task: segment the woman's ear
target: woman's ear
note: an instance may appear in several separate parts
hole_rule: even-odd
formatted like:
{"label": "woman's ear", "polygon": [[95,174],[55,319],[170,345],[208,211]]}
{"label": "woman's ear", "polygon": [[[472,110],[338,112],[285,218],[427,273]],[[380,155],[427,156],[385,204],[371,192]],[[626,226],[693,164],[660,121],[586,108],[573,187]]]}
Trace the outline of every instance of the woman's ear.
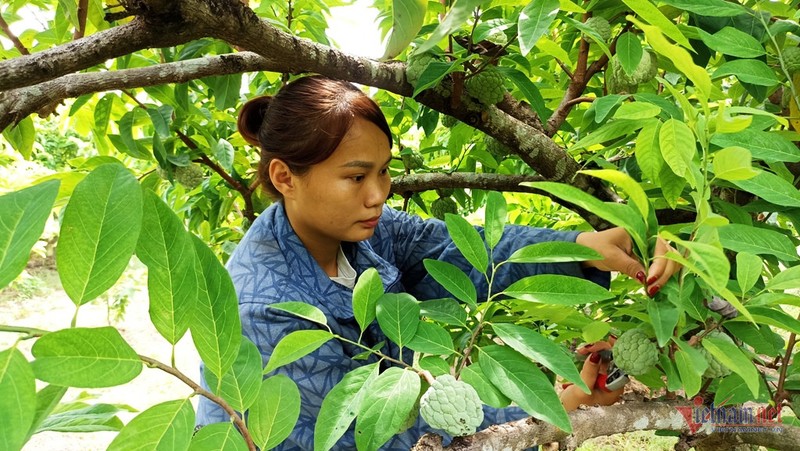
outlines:
{"label": "woman's ear", "polygon": [[269,164],[269,176],[272,183],[276,190],[280,192],[284,198],[290,198],[295,186],[295,177],[291,170],[286,163],[279,159],[272,159]]}

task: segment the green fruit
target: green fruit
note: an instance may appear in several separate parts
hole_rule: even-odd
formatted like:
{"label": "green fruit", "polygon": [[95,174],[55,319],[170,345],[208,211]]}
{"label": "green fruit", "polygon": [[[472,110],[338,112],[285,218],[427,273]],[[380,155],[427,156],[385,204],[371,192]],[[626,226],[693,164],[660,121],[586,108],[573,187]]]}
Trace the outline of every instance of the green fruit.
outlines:
{"label": "green fruit", "polygon": [[450,188],[436,188],[436,193],[440,196],[438,197],[446,198],[452,196],[454,192],[454,189]]}
{"label": "green fruit", "polygon": [[498,140],[491,136],[487,135],[484,139],[484,142],[486,146],[486,150],[493,155],[500,158],[503,158],[511,154],[511,150]]}
{"label": "green fruit", "polygon": [[437,377],[420,399],[420,415],[431,427],[442,430],[453,436],[461,436],[473,434],[483,421],[483,416],[482,404],[477,393],[473,387],[464,382],[458,381],[452,376],[445,374]]}
{"label": "green fruit", "polygon": [[429,63],[438,59],[433,53],[426,52],[421,54],[414,54],[410,55],[407,61],[406,72],[406,78],[411,85],[416,86],[421,75],[427,67]]}
{"label": "green fruit", "polygon": [[658,349],[655,343],[653,343],[641,329],[632,329],[622,334],[616,341],[613,347],[613,356],[615,364],[624,371],[629,374],[634,376],[644,374],[654,366],[658,361]]}
{"label": "green fruit", "polygon": [[456,214],[458,213],[458,209],[457,205],[453,199],[449,197],[440,197],[432,202],[431,207],[431,212],[432,216],[440,220],[444,220],[446,213]]}
{"label": "green fruit", "polygon": [[604,42],[610,41],[611,35],[611,27],[609,23],[605,18],[597,16],[589,18],[585,23],[586,26],[590,28],[598,34]]}
{"label": "green fruit", "polygon": [[[718,378],[726,376],[730,374],[731,370],[725,366],[707,350],[702,346],[697,348],[709,364],[709,365],[703,375],[704,377],[711,378]],[[705,337],[713,337],[722,339],[734,344],[733,340],[726,334],[717,330],[715,330],[708,333]]]}
{"label": "green fruit", "polygon": [[648,50],[643,52],[639,63],[631,76],[630,76],[632,83],[639,84],[647,82],[653,79],[657,75],[658,69],[658,62],[656,54]]}
{"label": "green fruit", "polygon": [[505,33],[498,29],[494,29],[486,36],[486,40],[500,46],[504,46],[508,43],[508,39]]}
{"label": "green fruit", "polygon": [[448,128],[451,128],[456,125],[459,121],[455,117],[447,115],[442,115],[441,120],[442,125]]}
{"label": "green fruit", "polygon": [[482,103],[486,105],[493,105],[503,100],[506,91],[504,85],[504,78],[500,71],[494,66],[486,66],[484,70],[470,77],[465,80],[465,86],[470,94]]}
{"label": "green fruit", "polygon": [[424,159],[422,155],[416,152],[409,152],[411,153],[406,153],[401,156],[403,163],[407,169],[411,170],[415,170],[424,167]]}
{"label": "green fruit", "polygon": [[201,184],[204,178],[204,174],[203,169],[198,165],[192,164],[188,166],[180,166],[176,167],[173,173],[176,181],[191,190]]}
{"label": "green fruit", "polygon": [[635,83],[633,79],[626,74],[617,56],[615,54],[611,59],[605,74],[605,78],[607,90],[609,93],[618,94],[632,94],[637,91],[638,83]]}
{"label": "green fruit", "polygon": [[783,50],[783,60],[786,68],[790,75],[793,75],[799,71],[800,71],[800,47],[791,47]]}

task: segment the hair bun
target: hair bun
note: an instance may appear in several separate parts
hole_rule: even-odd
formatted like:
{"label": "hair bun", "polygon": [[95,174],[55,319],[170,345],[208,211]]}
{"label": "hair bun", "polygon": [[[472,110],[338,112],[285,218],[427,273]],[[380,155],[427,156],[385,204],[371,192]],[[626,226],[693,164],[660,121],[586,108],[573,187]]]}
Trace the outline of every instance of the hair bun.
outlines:
{"label": "hair bun", "polygon": [[242,107],[239,112],[237,123],[237,127],[242,137],[253,146],[260,147],[260,142],[258,137],[260,129],[263,123],[268,108],[272,99],[272,96],[260,96],[247,101]]}

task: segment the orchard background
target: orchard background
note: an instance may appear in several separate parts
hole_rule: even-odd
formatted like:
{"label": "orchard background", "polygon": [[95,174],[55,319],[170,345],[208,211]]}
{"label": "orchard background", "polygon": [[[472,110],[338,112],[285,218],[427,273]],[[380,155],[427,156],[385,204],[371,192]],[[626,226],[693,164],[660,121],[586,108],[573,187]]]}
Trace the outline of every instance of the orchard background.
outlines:
{"label": "orchard background", "polygon": [[[672,241],[684,270],[653,299],[627,277],[615,277],[609,293],[575,281],[527,278],[488,299],[478,299],[453,268],[427,263],[430,274],[454,295],[442,303],[386,297],[365,276],[354,294],[354,309],[374,321],[376,304],[397,306],[397,316],[414,318],[388,338],[406,344],[436,336],[440,347],[416,349],[420,360],[381,374],[331,401],[337,422],[352,423],[375,439],[358,445],[371,450],[415,413],[413,403],[426,387],[420,373],[450,372],[473,384],[487,405],[515,402],[536,418],[457,440],[452,448],[491,446],[518,449],[555,440],[572,447],[591,437],[638,430],[656,430],[678,436],[676,448],[712,449],[742,443],[796,450],[800,437],[795,411],[800,403],[800,363],[795,359],[800,280],[797,223],[800,219],[799,148],[800,30],[797,1],[662,0],[376,1],[385,53],[374,60],[337,51],[326,34],[328,9],[348,3],[331,1],[141,0],[104,3],[98,0],[11,0],[0,6],[0,120],[3,176],[0,189],[0,287],[21,282],[32,249],[54,257],[59,280],[74,308],[55,330],[19,323],[4,315],[0,330],[13,338],[0,354],[0,448],[19,449],[41,428],[74,425],[121,430],[109,449],[155,449],[169,442],[170,449],[266,449],[281,442],[294,423],[290,415],[245,422],[235,411],[293,412],[297,407],[288,382],[269,375],[269,370],[303,355],[283,354],[279,362],[256,362],[240,334],[234,290],[222,265],[253,219],[269,204],[254,176],[259,154],[235,132],[236,110],[250,96],[272,92],[301,73],[317,73],[358,83],[370,91],[387,116],[395,137],[391,205],[425,217],[443,217],[460,250],[475,268],[488,276],[497,265],[518,262],[592,259],[585,251],[567,247],[522,249],[508,262],[492,261],[491,252],[503,223],[585,230],[622,226],[633,236],[637,253],[647,257],[657,235]],[[555,408],[553,379],[576,381],[577,365],[568,357],[575,346],[636,328],[643,330],[659,348],[659,363],[637,378],[650,392],[619,405],[570,413]],[[83,318],[90,302],[103,298],[138,265],[146,266],[148,315],[161,340],[173,348],[190,330],[194,347],[219,382],[210,393],[197,386],[197,368],[179,365],[176,350],[156,357],[122,336],[116,326],[100,327]],[[68,386],[88,390],[128,384],[148,366],[180,381],[195,395],[213,397],[231,413],[234,423],[193,432],[192,397],[181,397],[150,407],[123,426],[115,406],[103,403],[74,404],[65,395]],[[783,433],[692,433],[676,409],[699,395],[706,402],[769,405],[780,411]],[[317,329],[295,340],[305,350],[322,344],[325,318],[294,305],[283,308],[308,319]],[[353,419],[336,407],[362,397],[385,404],[391,416],[361,406]],[[43,28],[15,31],[31,9],[46,17]],[[52,170],[48,173],[11,171],[32,161]],[[331,427],[317,436],[323,449],[338,439]],[[724,377],[709,377],[707,355],[723,368]],[[377,396],[388,385],[404,394],[390,401]],[[535,376],[522,380],[498,377],[522,369]],[[485,242],[469,225],[485,225]],[[420,446],[441,446],[429,435]]]}

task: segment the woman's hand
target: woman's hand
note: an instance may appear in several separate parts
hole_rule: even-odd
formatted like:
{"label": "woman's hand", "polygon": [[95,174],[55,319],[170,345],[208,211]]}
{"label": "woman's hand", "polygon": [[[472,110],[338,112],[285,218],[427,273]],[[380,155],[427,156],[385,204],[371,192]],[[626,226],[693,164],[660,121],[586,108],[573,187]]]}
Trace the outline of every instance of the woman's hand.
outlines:
{"label": "woman's hand", "polygon": [[577,350],[578,353],[583,355],[590,354],[584,363],[580,374],[582,379],[591,390],[591,394],[587,394],[574,384],[567,386],[559,395],[561,401],[566,411],[571,411],[577,409],[581,405],[610,405],[615,403],[621,396],[625,388],[623,387],[613,391],[606,391],[600,388],[596,387],[598,376],[607,373],[609,362],[602,361],[600,357],[600,351],[612,349],[613,343],[613,338],[611,342],[603,341],[584,346]]}
{"label": "woman's hand", "polygon": [[618,271],[636,279],[645,286],[648,295],[654,296],[670,277],[680,269],[680,265],[676,262],[662,257],[668,252],[675,250],[664,240],[658,237],[655,248],[652,263],[647,274],[642,264],[633,253],[633,243],[628,233],[623,228],[618,227],[599,232],[585,232],[578,235],[576,243],[591,248],[604,257],[602,260],[586,261],[586,265],[605,271]]}

